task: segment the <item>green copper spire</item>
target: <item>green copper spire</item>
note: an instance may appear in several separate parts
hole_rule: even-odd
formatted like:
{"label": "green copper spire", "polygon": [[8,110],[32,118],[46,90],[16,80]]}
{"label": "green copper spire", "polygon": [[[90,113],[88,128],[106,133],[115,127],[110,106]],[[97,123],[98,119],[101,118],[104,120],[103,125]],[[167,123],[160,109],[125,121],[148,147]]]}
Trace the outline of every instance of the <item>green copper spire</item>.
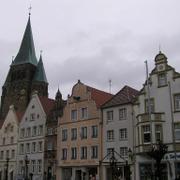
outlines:
{"label": "green copper spire", "polygon": [[24,34],[19,51],[17,55],[12,63],[12,65],[22,64],[26,63],[30,63],[36,65],[37,65],[37,59],[36,57],[34,44],[32,32],[30,19],[30,15],[29,13],[29,18],[27,24]]}
{"label": "green copper spire", "polygon": [[43,63],[42,59],[42,55],[40,55],[40,57],[37,67],[33,80],[34,81],[43,82],[48,83],[47,80],[45,72]]}

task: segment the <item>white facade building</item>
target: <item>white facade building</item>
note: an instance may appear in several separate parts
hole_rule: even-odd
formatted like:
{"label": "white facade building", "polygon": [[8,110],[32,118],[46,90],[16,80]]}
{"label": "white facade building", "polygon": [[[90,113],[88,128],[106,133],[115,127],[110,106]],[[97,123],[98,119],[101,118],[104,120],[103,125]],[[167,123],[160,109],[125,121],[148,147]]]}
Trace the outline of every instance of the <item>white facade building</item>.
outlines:
{"label": "white facade building", "polygon": [[[5,176],[8,177],[8,180],[14,180],[16,176],[16,165],[17,149],[18,133],[18,129],[20,118],[21,120],[22,113],[19,113],[14,110],[14,106],[12,105],[11,105],[4,121],[0,130],[0,180],[5,179]],[[8,164],[8,169],[7,167]]]}
{"label": "white facade building", "polygon": [[[101,180],[112,180],[113,176],[112,171],[114,171],[110,165],[110,159],[114,153],[116,160],[116,171],[118,168],[118,177],[125,180],[125,176],[130,174],[129,169],[133,173],[134,171],[134,166],[128,156],[128,151],[133,149],[133,106],[132,104],[134,99],[138,93],[138,91],[130,87],[126,86],[123,88],[106,103],[102,106],[103,118],[103,148],[102,159],[101,166],[102,164],[101,173]],[[131,174],[132,178],[135,175]]]}
{"label": "white facade building", "polygon": [[20,124],[19,131],[18,151],[17,162],[17,169],[18,179],[21,179],[27,176],[29,176],[28,177],[32,175],[32,179],[35,180],[43,180],[44,176],[44,150],[45,130],[45,126],[47,114],[52,108],[54,104],[54,101],[49,99],[46,97],[38,97],[38,95],[37,94],[33,94],[29,104],[24,115]]}
{"label": "white facade building", "polygon": [[174,68],[168,65],[166,56],[160,52],[155,58],[155,67],[150,74],[148,84],[146,80],[134,107],[135,114],[136,120],[136,132],[134,135],[136,138],[136,156],[136,180],[147,180],[152,179],[151,174],[151,168],[154,173],[156,168],[152,163],[152,159],[148,157],[146,152],[151,150],[154,145],[156,147],[157,142],[160,141],[168,145],[168,152],[165,157],[162,161],[164,167],[161,173],[163,177],[163,180],[171,180],[176,178],[180,173],[180,157],[179,159],[180,151],[180,74],[176,72]]}

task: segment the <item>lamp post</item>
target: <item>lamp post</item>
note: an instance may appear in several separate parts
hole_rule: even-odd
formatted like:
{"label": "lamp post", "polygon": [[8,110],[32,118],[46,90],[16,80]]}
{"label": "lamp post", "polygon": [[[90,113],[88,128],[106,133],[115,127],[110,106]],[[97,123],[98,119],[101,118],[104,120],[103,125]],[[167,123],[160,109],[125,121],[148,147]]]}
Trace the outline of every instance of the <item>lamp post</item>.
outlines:
{"label": "lamp post", "polygon": [[8,174],[9,162],[9,158],[7,156],[6,161],[6,167],[5,176],[5,180],[8,180]]}
{"label": "lamp post", "polygon": [[29,156],[25,155],[25,160],[24,158],[25,162],[25,180],[28,180],[28,164],[29,162],[28,157]]}

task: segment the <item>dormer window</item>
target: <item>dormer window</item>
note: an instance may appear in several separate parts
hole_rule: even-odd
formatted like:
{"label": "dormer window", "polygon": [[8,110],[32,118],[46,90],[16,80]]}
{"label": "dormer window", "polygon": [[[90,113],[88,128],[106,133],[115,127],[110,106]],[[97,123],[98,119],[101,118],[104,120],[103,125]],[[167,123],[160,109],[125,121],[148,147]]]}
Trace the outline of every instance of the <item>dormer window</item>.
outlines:
{"label": "dormer window", "polygon": [[167,78],[166,73],[160,73],[162,74],[158,74],[158,85],[159,87],[164,86],[168,85],[167,84]]}

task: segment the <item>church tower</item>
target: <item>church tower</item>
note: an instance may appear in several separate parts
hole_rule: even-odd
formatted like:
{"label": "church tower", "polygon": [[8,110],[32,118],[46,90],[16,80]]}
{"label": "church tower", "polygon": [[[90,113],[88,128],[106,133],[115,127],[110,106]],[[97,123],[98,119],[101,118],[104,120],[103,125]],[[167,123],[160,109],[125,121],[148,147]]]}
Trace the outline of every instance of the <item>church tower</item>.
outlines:
{"label": "church tower", "polygon": [[25,111],[30,99],[31,93],[36,90],[40,96],[48,96],[48,85],[42,60],[41,56],[39,62],[37,61],[34,44],[32,30],[31,28],[30,13],[29,16],[25,31],[23,37],[20,47],[20,48],[15,58],[12,62],[7,76],[4,84],[2,88],[1,105],[0,112],[1,118],[4,118],[7,113],[9,106],[13,104],[16,110],[21,111]]}

